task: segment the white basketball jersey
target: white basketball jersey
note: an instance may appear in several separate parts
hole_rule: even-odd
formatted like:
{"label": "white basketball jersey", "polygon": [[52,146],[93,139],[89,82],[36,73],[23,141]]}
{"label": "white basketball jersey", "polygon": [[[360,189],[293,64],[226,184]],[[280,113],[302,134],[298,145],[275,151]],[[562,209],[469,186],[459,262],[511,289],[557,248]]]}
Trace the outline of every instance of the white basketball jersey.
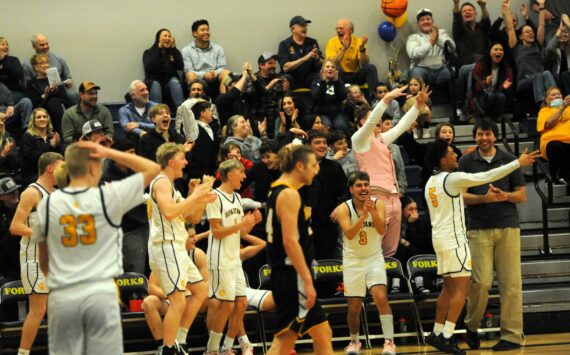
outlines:
{"label": "white basketball jersey", "polygon": [[171,240],[185,242],[188,237],[188,234],[185,227],[184,219],[182,215],[168,221],[161,212],[153,194],[154,185],[158,179],[165,179],[172,185],[172,203],[180,203],[183,199],[183,197],[166,176],[160,174],[149,184],[149,197],[147,201],[147,214],[149,222],[149,245]]}
{"label": "white basketball jersey", "polygon": [[122,232],[120,225],[123,215],[128,211],[143,202],[143,175],[139,173],[125,179],[94,188],[67,188],[53,192],[38,205],[38,226],[39,234],[33,233],[34,241],[47,241],[49,262],[48,287],[53,290],[85,282],[104,280],[123,273],[122,256]]}
{"label": "white basketball jersey", "polygon": [[[38,248],[37,243],[33,242],[30,237],[22,237],[20,241],[20,263],[38,263]],[[37,223],[37,211],[35,206],[31,211],[26,221],[26,225],[33,229]],[[44,187],[39,184],[34,182],[28,185],[38,190],[42,196],[40,202],[46,198],[50,194]]]}
{"label": "white basketball jersey", "polygon": [[[216,239],[211,232],[208,238],[208,244],[207,261],[208,269],[215,270],[228,270],[236,268],[241,268],[241,263],[239,255],[241,235],[239,231],[220,239]],[[231,196],[218,189],[212,191],[219,195],[215,202],[207,205],[206,211],[208,219],[220,219],[220,223],[222,227],[227,227],[240,223],[244,215],[240,196],[235,191]]]}
{"label": "white basketball jersey", "polygon": [[445,188],[445,182],[450,173],[446,172],[440,172],[430,177],[425,187],[425,198],[427,202],[429,210],[432,227],[432,242],[435,251],[442,251],[456,248],[467,243],[466,232],[463,196],[459,193],[454,196],[450,195]]}
{"label": "white basketball jersey", "polygon": [[[364,258],[370,257],[375,255],[382,254],[382,250],[381,246],[382,242],[382,236],[379,234],[374,226],[372,216],[368,215],[357,235],[351,240],[345,237],[344,236],[343,251],[343,257]],[[353,203],[352,199],[345,201],[345,202],[349,209],[351,224],[354,224],[360,218]],[[376,198],[371,199],[376,203]]]}

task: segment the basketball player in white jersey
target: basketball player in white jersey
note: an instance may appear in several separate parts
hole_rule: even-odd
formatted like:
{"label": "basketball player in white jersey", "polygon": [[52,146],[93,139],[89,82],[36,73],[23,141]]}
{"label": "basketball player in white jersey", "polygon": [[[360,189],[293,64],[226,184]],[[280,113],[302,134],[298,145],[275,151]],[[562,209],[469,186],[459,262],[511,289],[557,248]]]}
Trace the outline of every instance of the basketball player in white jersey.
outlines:
{"label": "basketball player in white jersey", "polygon": [[[207,345],[207,354],[215,354],[219,353],[222,334],[230,315],[233,320],[230,325],[241,322],[247,306],[245,277],[241,266],[240,253],[240,239],[251,231],[255,225],[261,221],[261,215],[259,211],[244,215],[241,203],[241,198],[236,191],[240,189],[241,183],[245,178],[244,167],[238,160],[230,159],[221,163],[219,167],[222,183],[219,188],[214,190],[217,195],[215,202],[207,206],[206,212],[210,226],[210,234],[208,238],[208,247],[207,258],[209,274],[209,302],[207,320],[210,330],[209,339]],[[230,353],[234,338],[225,338],[223,353]],[[228,333],[237,335],[237,329],[229,328]]]}
{"label": "basketball player in white jersey", "polygon": [[[122,233],[120,225],[123,214],[143,201],[143,189],[160,170],[156,163],[135,155],[121,152],[90,142],[79,142],[66,148],[66,165],[70,178],[70,183],[66,188],[55,191],[39,203],[37,209],[37,227],[33,228],[32,241],[39,242],[40,267],[46,276],[50,294],[48,301],[48,329],[50,354],[123,354],[123,348],[120,312],[116,285],[113,278],[122,273]],[[102,171],[102,162],[104,158],[113,160],[138,173],[126,179],[98,187]]]}
{"label": "basketball player in white jersey", "polygon": [[[170,304],[160,286],[159,280],[155,273],[151,272],[148,282],[148,296],[144,299],[142,307],[144,311],[147,324],[155,340],[162,340],[162,320],[161,316],[165,315]],[[208,281],[208,273],[206,255],[200,248],[195,247],[195,243],[199,240],[207,238],[208,232],[201,233],[196,236],[191,228],[186,244],[189,256],[198,269],[204,280]],[[274,310],[275,306],[271,291],[267,290],[255,289],[247,287],[246,294],[248,305],[256,308],[262,311],[269,311]],[[251,258],[265,248],[265,241],[250,235],[241,238],[250,243],[250,245],[240,249],[240,257],[242,261]],[[246,354],[249,349],[253,349],[248,339],[242,321],[238,333],[242,354]],[[182,344],[186,341],[186,334],[177,333],[177,341]],[[184,314],[182,317],[181,326],[191,327]],[[206,299],[199,312],[206,312],[208,305],[208,300]],[[186,297],[192,297],[191,293],[187,293]]]}
{"label": "basketball player in white jersey", "polygon": [[509,174],[520,167],[531,165],[539,155],[538,151],[527,154],[526,150],[518,159],[500,167],[484,172],[473,174],[461,172],[453,172],[458,168],[457,155],[446,141],[437,140],[429,148],[425,159],[427,168],[431,168],[435,171],[425,186],[425,196],[428,205],[432,227],[432,243],[437,256],[438,274],[443,277],[444,285],[437,302],[434,330],[426,339],[427,343],[444,352],[455,354],[465,354],[464,350],[460,349],[452,336],[455,328],[455,324],[463,308],[467,294],[471,275],[471,257],[466,234],[464,210],[464,204],[462,194],[467,188],[492,182]]}
{"label": "basketball player in white jersey", "polygon": [[28,355],[35,339],[38,329],[46,311],[49,290],[47,286],[44,274],[39,270],[38,245],[30,240],[37,215],[36,208],[38,203],[54,190],[55,180],[54,171],[65,160],[61,154],[53,152],[46,152],[39,157],[38,164],[38,179],[32,183],[22,192],[19,203],[10,226],[11,234],[21,236],[20,249],[20,256],[21,278],[25,292],[28,296],[29,311],[23,324],[21,338],[18,355]]}
{"label": "basketball player in white jersey", "polygon": [[356,355],[360,353],[361,344],[359,340],[359,324],[362,301],[369,289],[380,315],[380,321],[385,339],[383,354],[387,355],[396,354],[396,347],[394,343],[393,315],[387,299],[387,278],[382,250],[382,236],[386,228],[385,210],[383,202],[370,196],[370,176],[365,172],[357,171],[350,174],[348,178],[348,184],[352,199],[341,204],[338,209],[338,222],[344,234],[343,253],[343,281],[348,304],[347,321],[352,342],[344,349],[348,355]]}
{"label": "basketball player in white jersey", "polygon": [[[194,189],[191,195],[184,199],[174,186],[173,182],[183,176],[183,170],[187,163],[183,146],[172,143],[164,143],[157,149],[156,158],[161,168],[160,172],[151,183],[149,189],[150,197],[147,201],[147,209],[149,220],[149,261],[151,270],[157,274],[162,289],[169,299],[170,305],[163,320],[163,345],[162,354],[184,353],[183,349],[177,344],[176,339],[182,316],[186,309],[188,319],[193,320],[205,298],[207,294],[207,286],[197,268],[189,259],[185,246],[188,235],[185,226],[185,220],[196,221],[202,216],[207,203],[212,202],[217,196],[210,192],[213,182],[212,178],[204,178],[205,182]],[[190,311],[186,307],[185,292],[187,288],[192,292]]]}

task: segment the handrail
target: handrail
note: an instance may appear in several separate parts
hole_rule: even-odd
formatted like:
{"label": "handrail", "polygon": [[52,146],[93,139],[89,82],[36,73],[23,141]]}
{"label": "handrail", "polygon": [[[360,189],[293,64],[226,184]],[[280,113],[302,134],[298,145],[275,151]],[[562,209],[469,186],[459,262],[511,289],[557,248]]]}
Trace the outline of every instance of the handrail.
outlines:
{"label": "handrail", "polygon": [[[505,149],[516,156],[518,156],[520,151],[520,137],[519,133],[511,119],[508,115],[501,115],[500,121],[501,125],[501,132],[503,145],[505,146]],[[514,143],[515,147],[514,152],[510,147],[508,143],[508,139],[506,129],[507,124],[512,131],[514,138]]]}
{"label": "handrail", "polygon": [[[549,244],[548,214],[548,208],[553,202],[553,184],[552,177],[542,161],[539,158],[533,165],[533,184],[537,193],[541,200],[542,204],[542,223],[543,245],[542,253],[547,256],[552,254]],[[545,174],[546,178],[545,180],[548,192],[546,196],[540,187],[540,182],[538,177],[539,169]]]}

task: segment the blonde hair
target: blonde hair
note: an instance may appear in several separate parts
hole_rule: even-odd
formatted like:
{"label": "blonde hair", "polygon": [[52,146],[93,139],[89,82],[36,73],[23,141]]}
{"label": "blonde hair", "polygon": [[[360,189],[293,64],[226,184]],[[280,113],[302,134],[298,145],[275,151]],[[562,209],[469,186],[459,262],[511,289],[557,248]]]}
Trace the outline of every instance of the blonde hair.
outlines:
{"label": "blonde hair", "polygon": [[30,123],[27,130],[28,133],[33,136],[39,136],[38,131],[35,124],[35,119],[38,111],[42,111],[46,113],[48,120],[48,125],[46,129],[46,133],[49,135],[53,130],[53,127],[51,123],[51,118],[49,114],[46,109],[42,108],[37,108],[32,111],[32,112],[30,116]]}
{"label": "blonde hair", "polygon": [[156,153],[156,160],[159,165],[163,168],[168,167],[168,161],[172,159],[178,153],[185,154],[183,145],[170,142],[162,144],[157,150]]}
{"label": "blonde hair", "polygon": [[49,57],[50,56],[46,53],[38,53],[40,54],[35,54],[31,57],[30,62],[33,66],[34,65],[38,64],[38,61],[43,58],[47,59],[48,63],[50,62]]}
{"label": "blonde hair", "polygon": [[244,171],[245,169],[242,163],[239,161],[235,159],[230,159],[222,162],[219,166],[219,170],[222,181],[222,183],[226,181],[230,172],[235,169],[240,169],[238,170]]}
{"label": "blonde hair", "polygon": [[153,119],[155,116],[159,114],[162,110],[166,110],[167,113],[170,114],[170,110],[168,105],[164,104],[158,104],[152,107],[151,107],[148,114],[149,118]]}
{"label": "blonde hair", "polygon": [[57,185],[60,189],[68,186],[70,181],[66,163],[65,160],[62,164],[58,165],[54,171],[54,175],[56,182]]}
{"label": "blonde hair", "polygon": [[91,150],[86,148],[83,148],[76,144],[70,144],[66,149],[65,154],[65,158],[67,170],[70,178],[80,178],[85,176],[88,172],[89,164],[95,161],[101,161],[98,159],[90,158]]}

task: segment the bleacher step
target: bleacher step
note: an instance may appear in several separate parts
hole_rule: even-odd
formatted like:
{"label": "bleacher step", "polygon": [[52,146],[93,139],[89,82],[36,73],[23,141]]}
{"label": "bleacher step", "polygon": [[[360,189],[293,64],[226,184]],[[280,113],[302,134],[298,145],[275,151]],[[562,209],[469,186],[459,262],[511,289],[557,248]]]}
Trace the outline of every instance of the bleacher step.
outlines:
{"label": "bleacher step", "polygon": [[[526,235],[521,235],[521,254],[524,256],[535,255],[539,255],[540,251],[543,246],[543,234],[528,234]],[[566,253],[570,248],[570,233],[550,233],[549,236],[549,244],[554,253]]]}
{"label": "bleacher step", "polygon": [[565,277],[570,276],[570,260],[566,259],[551,259],[535,260],[523,261],[521,264],[521,273],[524,279],[530,278],[557,277]]}

